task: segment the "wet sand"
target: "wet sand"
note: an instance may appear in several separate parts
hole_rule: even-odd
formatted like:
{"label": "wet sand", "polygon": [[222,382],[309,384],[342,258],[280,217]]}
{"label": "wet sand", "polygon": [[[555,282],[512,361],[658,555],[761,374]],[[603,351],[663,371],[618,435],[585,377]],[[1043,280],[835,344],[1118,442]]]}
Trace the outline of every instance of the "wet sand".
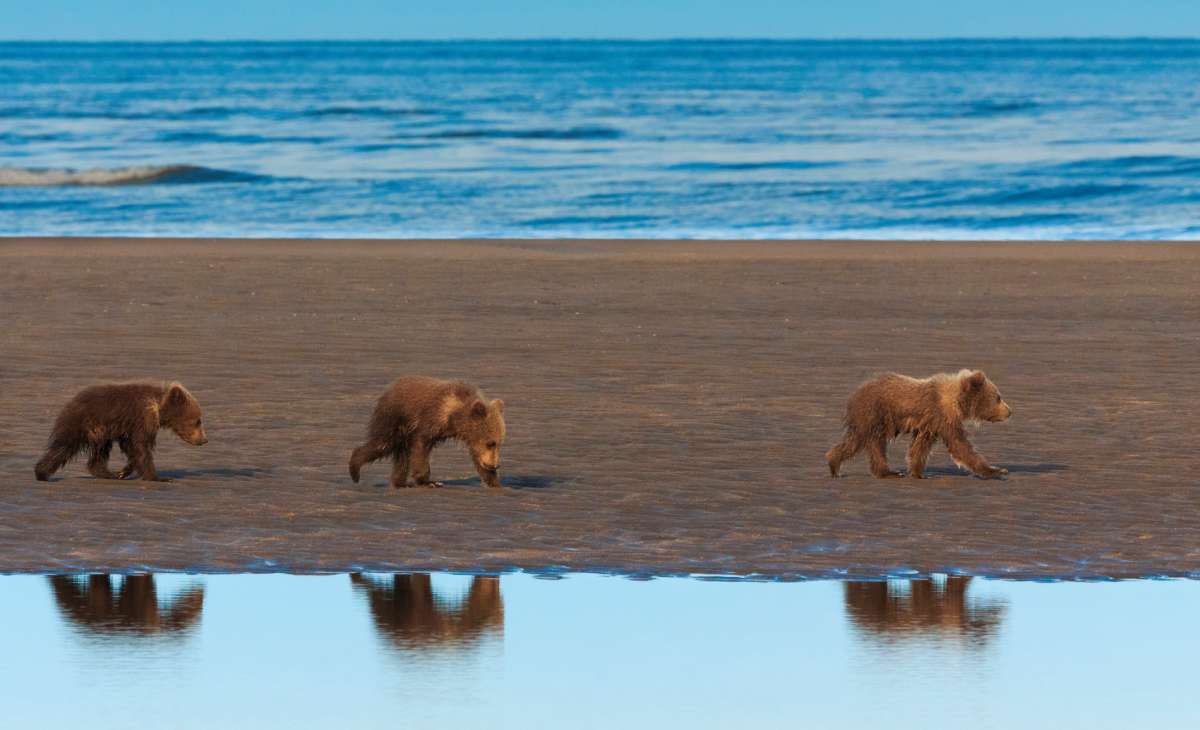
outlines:
{"label": "wet sand", "polygon": [[[174,570],[234,571],[475,570],[509,569],[818,576],[954,570],[986,575],[1091,577],[1200,574],[1200,463],[1195,452],[1200,415],[1200,245],[1150,243],[985,243],[516,241],[404,242],[0,239],[0,572]],[[1006,481],[983,481],[958,472],[941,446],[934,450],[929,481],[871,479],[862,456],[846,465],[844,479],[829,479],[822,454],[838,438],[845,397],[862,379],[885,369],[920,375],[963,367],[985,368],[1015,410],[1010,423],[979,427],[972,439],[983,454],[1012,473]],[[450,481],[442,490],[387,488],[388,463],[371,465],[362,484],[350,483],[345,466],[379,392],[402,372],[467,378],[508,403],[502,491],[481,489],[462,448],[448,445],[433,453],[434,477]],[[171,484],[94,480],[76,461],[47,485],[31,475],[57,409],[77,389],[91,382],[134,377],[179,378],[201,399],[210,444],[196,449],[163,432],[156,462]],[[902,466],[907,440],[892,444],[892,462]]]}

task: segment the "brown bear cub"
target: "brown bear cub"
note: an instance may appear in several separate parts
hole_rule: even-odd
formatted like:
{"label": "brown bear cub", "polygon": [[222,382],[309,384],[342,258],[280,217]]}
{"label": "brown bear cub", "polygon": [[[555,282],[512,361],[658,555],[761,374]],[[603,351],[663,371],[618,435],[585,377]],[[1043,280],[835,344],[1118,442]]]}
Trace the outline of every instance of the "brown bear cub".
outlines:
{"label": "brown bear cub", "polygon": [[861,385],[850,398],[845,417],[845,434],[842,441],[826,453],[831,476],[838,477],[841,464],[864,448],[868,450],[871,472],[876,478],[899,477],[900,473],[889,468],[886,452],[888,442],[903,432],[914,435],[908,455],[908,476],[921,479],[931,448],[940,439],[945,443],[956,464],[984,478],[995,478],[1008,474],[1007,470],[991,466],[973,447],[967,437],[964,425],[967,421],[1001,422],[1010,418],[1011,408],[1002,399],[995,385],[980,371],[962,370],[955,374],[941,374],[920,380],[890,372]]}
{"label": "brown bear cub", "polygon": [[442,486],[430,480],[429,454],[434,447],[447,440],[458,440],[466,445],[483,483],[490,487],[501,487],[498,476],[501,445],[505,437],[504,404],[501,400],[487,401],[476,387],[464,382],[420,377],[401,377],[380,397],[369,423],[366,443],[353,451],[349,463],[349,472],[354,482],[359,482],[361,466],[388,456],[392,457],[391,485],[395,488],[405,487],[410,469],[417,486]]}
{"label": "brown bear cub", "polygon": [[[89,453],[87,468],[92,476],[103,479],[124,479],[135,473],[147,481],[170,481],[157,475],[153,459],[157,431],[168,427],[187,443],[198,446],[205,444],[207,440],[202,424],[201,408],[195,398],[180,384],[127,383],[91,386],[83,390],[68,402],[56,419],[46,452],[34,469],[36,478],[43,482],[83,450]],[[127,464],[116,475],[108,469],[109,456],[115,441],[127,459]]]}

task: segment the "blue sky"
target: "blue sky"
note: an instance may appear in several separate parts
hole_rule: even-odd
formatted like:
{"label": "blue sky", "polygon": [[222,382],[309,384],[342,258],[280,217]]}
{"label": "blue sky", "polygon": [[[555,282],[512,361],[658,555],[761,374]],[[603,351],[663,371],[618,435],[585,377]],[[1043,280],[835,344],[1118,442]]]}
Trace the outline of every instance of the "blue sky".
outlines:
{"label": "blue sky", "polygon": [[1200,3],[1195,0],[842,0],[460,0],[419,1],[403,0],[6,0],[0,4],[0,39],[133,40],[356,38],[433,39],[460,38],[602,37],[607,38],[725,37],[841,38],[846,37],[924,38],[929,37],[1200,36]]}

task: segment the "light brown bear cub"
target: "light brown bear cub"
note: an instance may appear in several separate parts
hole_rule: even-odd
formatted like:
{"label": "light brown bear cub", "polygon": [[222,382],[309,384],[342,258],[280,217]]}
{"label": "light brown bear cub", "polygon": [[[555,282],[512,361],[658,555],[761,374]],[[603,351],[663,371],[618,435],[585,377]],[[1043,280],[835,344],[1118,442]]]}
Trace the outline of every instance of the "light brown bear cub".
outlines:
{"label": "light brown bear cub", "polygon": [[862,384],[850,398],[845,417],[845,434],[842,441],[827,452],[826,456],[831,474],[838,477],[841,464],[864,448],[868,450],[871,472],[877,478],[900,477],[900,473],[889,468],[886,453],[888,442],[902,433],[913,434],[908,456],[909,477],[921,478],[931,449],[939,438],[946,444],[955,463],[985,478],[996,478],[1007,474],[1007,470],[991,466],[973,447],[967,437],[964,424],[967,420],[999,422],[1010,418],[1011,410],[994,385],[982,371],[962,370],[955,374],[940,374],[921,380],[893,373],[886,374]]}
{"label": "light brown bear cub", "polygon": [[[197,400],[178,382],[166,384],[138,383],[97,385],[84,389],[66,404],[55,421],[46,452],[35,467],[35,477],[43,482],[83,450],[89,453],[87,468],[92,476],[103,479],[124,479],[135,473],[147,481],[170,481],[157,475],[153,459],[157,431],[168,427],[187,443],[198,446],[208,442],[202,424],[202,413]],[[127,463],[117,475],[109,470],[108,463],[114,441],[127,458]]]}
{"label": "light brown bear cub", "polygon": [[458,440],[465,444],[483,483],[490,487],[500,487],[498,472],[501,446],[505,438],[504,403],[500,400],[487,401],[476,387],[462,381],[449,381],[423,377],[401,377],[380,397],[369,422],[366,443],[352,451],[348,471],[355,482],[359,482],[361,466],[388,456],[393,458],[391,485],[395,488],[405,487],[410,469],[417,486],[442,486],[430,480],[429,456],[432,449],[446,440]]}

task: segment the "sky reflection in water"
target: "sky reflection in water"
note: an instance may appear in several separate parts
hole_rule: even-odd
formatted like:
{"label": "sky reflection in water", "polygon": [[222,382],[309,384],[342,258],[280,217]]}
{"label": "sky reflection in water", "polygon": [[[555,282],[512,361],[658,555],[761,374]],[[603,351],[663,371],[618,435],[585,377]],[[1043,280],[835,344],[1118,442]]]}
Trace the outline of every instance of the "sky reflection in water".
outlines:
{"label": "sky reflection in water", "polygon": [[162,727],[666,727],[861,727],[882,722],[894,727],[1200,727],[1200,702],[1194,699],[1195,615],[1200,605],[1200,582],[1021,583],[959,578],[884,582],[720,583],[675,579],[642,582],[595,575],[548,581],[525,575],[494,577],[408,575],[296,576],[278,575],[0,577],[0,646],[4,646],[3,709],[7,727]]}

